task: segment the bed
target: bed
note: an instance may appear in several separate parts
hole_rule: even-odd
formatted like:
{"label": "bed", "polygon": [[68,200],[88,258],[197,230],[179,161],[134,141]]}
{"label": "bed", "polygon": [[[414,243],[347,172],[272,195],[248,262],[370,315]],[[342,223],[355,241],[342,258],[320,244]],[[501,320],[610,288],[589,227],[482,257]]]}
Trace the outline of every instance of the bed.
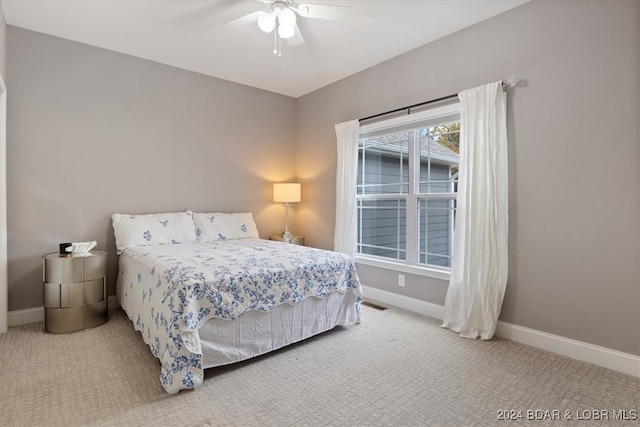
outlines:
{"label": "bed", "polygon": [[196,387],[202,383],[204,369],[236,362],[260,355],[324,332],[340,325],[352,325],[360,322],[362,293],[353,261],[349,256],[335,252],[260,239],[250,213],[225,214],[221,213],[201,214],[188,211],[177,213],[138,215],[112,214],[117,251],[120,255],[117,282],[117,293],[121,306],[161,365],[161,382],[166,391],[172,393]]}

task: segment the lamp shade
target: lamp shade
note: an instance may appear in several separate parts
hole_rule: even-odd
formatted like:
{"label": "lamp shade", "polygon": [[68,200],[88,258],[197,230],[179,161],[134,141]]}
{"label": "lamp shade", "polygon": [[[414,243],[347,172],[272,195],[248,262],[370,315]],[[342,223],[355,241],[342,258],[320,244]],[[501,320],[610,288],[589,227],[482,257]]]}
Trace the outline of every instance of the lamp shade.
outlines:
{"label": "lamp shade", "polygon": [[281,26],[292,27],[296,24],[296,15],[293,10],[289,9],[290,8],[285,8],[279,13],[278,17],[279,23]]}
{"label": "lamp shade", "polygon": [[264,13],[259,17],[258,21],[258,25],[260,29],[266,33],[269,33],[274,30],[274,29],[276,25],[276,20],[274,16],[270,14]]}
{"label": "lamp shade", "polygon": [[284,24],[280,24],[278,28],[278,34],[280,38],[287,39],[293,37],[295,33],[295,29],[294,25],[286,26]]}
{"label": "lamp shade", "polygon": [[301,201],[301,183],[273,183],[273,201],[282,203],[297,202]]}

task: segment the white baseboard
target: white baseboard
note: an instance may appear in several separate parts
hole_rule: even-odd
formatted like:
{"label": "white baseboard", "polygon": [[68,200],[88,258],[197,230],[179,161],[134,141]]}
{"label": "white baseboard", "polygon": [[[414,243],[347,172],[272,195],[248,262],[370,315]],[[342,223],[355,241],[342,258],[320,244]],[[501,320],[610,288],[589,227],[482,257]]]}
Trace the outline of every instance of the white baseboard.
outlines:
{"label": "white baseboard", "polygon": [[10,311],[8,313],[8,323],[9,327],[32,323],[40,322],[44,321],[44,308],[42,305],[41,307],[37,307],[18,310]]}
{"label": "white baseboard", "polygon": [[[505,322],[499,320],[496,331],[496,336],[547,351],[635,376],[640,377],[640,356],[630,354],[591,344],[552,334]],[[383,305],[391,305],[441,320],[444,313],[444,306],[427,302],[413,298],[374,288],[363,286],[364,299]]]}
{"label": "white baseboard", "polygon": [[362,286],[363,289],[364,299],[384,305],[389,305],[401,308],[441,320],[443,319],[444,307],[441,305],[435,304],[383,290],[366,286]]}
{"label": "white baseboard", "polygon": [[[12,311],[8,311],[8,325],[9,327],[32,323],[40,322],[44,322],[44,306]],[[112,295],[107,298],[108,309],[116,308],[120,307],[119,301],[115,295]]]}
{"label": "white baseboard", "polygon": [[499,321],[496,330],[496,335],[503,338],[551,352],[632,375],[640,377],[640,356],[633,355],[604,347],[544,332],[513,324]]}

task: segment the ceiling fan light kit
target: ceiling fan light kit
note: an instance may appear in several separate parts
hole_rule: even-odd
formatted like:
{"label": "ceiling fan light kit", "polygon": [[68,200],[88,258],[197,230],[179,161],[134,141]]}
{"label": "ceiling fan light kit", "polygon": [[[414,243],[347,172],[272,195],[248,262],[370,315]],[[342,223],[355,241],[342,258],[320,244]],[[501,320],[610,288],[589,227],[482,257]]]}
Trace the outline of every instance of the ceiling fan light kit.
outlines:
{"label": "ceiling fan light kit", "polygon": [[293,37],[295,33],[295,29],[294,26],[288,26],[280,25],[278,28],[278,36],[283,39],[287,39]]}
{"label": "ceiling fan light kit", "polygon": [[282,1],[277,1],[271,4],[271,13],[262,12],[258,20],[258,25],[261,30],[266,33],[270,33],[277,28],[277,37],[274,37],[274,48],[273,53],[278,56],[281,56],[281,44],[279,39],[290,39],[295,35],[296,25],[296,16],[292,4]]}
{"label": "ceiling fan light kit", "polygon": [[276,25],[276,20],[274,16],[270,14],[264,13],[265,14],[261,14],[258,20],[258,25],[261,30],[266,33],[269,33],[274,30],[274,29]]}
{"label": "ceiling fan light kit", "polygon": [[287,8],[281,10],[277,16],[280,26],[291,27],[292,29],[296,22],[296,15],[293,10]]}
{"label": "ceiling fan light kit", "polygon": [[270,6],[268,11],[258,11],[233,20],[226,24],[253,22],[257,21],[258,28],[266,33],[270,33],[275,30],[274,35],[274,48],[273,53],[278,56],[282,55],[280,47],[281,45],[281,39],[285,39],[291,47],[304,43],[304,40],[297,25],[297,15],[306,18],[313,18],[333,20],[341,20],[346,18],[350,11],[350,7],[346,6],[315,4],[298,4],[293,0],[257,0]]}

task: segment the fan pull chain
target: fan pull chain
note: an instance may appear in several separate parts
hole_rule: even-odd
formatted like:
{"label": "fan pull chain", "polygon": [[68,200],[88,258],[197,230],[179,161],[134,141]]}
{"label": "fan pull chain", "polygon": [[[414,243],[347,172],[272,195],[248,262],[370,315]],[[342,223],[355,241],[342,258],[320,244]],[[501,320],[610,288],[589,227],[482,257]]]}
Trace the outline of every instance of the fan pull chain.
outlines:
{"label": "fan pull chain", "polygon": [[274,33],[274,47],[273,54],[276,55],[278,54],[277,43],[277,30],[275,30]]}
{"label": "fan pull chain", "polygon": [[274,31],[274,47],[273,54],[278,56],[282,56],[281,47],[281,39],[276,28]]}

